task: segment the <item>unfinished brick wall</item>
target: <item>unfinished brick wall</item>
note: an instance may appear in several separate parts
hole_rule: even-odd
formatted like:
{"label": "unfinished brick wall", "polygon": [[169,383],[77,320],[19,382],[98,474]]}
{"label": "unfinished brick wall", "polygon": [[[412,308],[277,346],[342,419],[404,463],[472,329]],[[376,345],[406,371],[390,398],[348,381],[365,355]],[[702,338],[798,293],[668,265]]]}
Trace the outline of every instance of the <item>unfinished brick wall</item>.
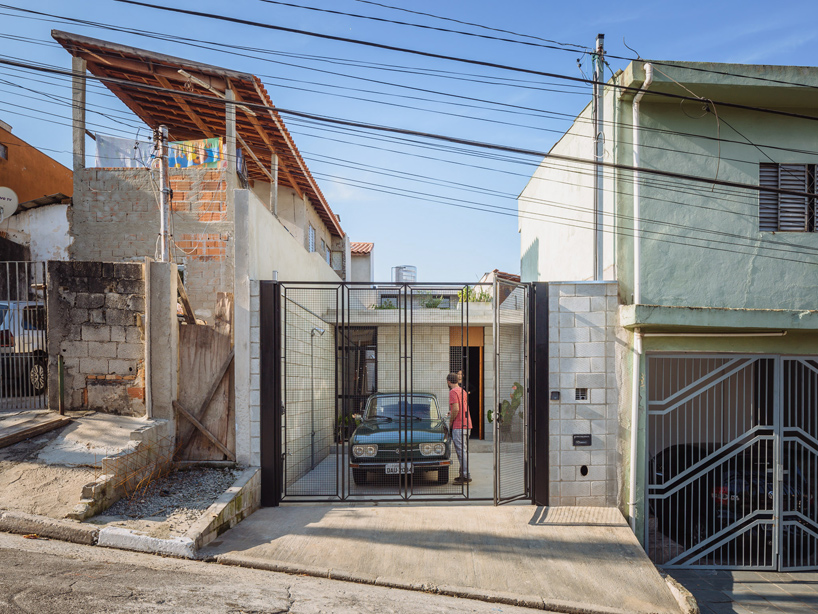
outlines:
{"label": "unfinished brick wall", "polygon": [[[78,172],[75,177],[74,203],[70,217],[70,233],[73,240],[70,252],[71,259],[98,261],[115,260],[124,261],[155,257],[160,227],[158,200],[158,172],[131,168],[89,168]],[[225,170],[199,168],[171,169],[170,184],[173,191],[172,208],[173,255],[177,262],[185,265],[185,286],[193,308],[198,317],[212,323],[216,293],[233,291],[234,266],[233,245],[234,229],[232,203],[227,194]]]}
{"label": "unfinished brick wall", "polygon": [[142,326],[145,310],[145,286],[143,265],[139,263],[63,262],[48,262],[47,284],[48,298],[49,404],[55,409],[60,401],[57,383],[58,355],[63,357],[65,375],[64,396],[66,409],[90,409],[113,414],[140,416],[145,415],[145,374],[144,369],[145,345]]}

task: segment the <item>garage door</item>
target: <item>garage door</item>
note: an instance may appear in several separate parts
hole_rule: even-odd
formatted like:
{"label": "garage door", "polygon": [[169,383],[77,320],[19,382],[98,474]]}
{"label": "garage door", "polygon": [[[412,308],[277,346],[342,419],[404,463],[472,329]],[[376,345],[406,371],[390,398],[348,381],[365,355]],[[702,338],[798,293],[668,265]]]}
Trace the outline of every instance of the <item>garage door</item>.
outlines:
{"label": "garage door", "polygon": [[772,569],[813,569],[818,567],[818,517],[815,498],[818,478],[818,361],[815,357],[650,354],[647,363],[647,419],[646,546],[654,562],[670,567]]}

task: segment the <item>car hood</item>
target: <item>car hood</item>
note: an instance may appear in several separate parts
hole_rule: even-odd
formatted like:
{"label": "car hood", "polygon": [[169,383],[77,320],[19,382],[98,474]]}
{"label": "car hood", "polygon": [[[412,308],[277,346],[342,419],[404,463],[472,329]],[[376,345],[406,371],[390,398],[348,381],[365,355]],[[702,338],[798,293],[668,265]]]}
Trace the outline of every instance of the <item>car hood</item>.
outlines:
{"label": "car hood", "polygon": [[441,419],[436,420],[402,421],[368,420],[359,425],[353,434],[351,440],[353,444],[375,443],[380,444],[405,442],[406,443],[431,443],[444,441],[446,437],[446,429],[445,424]]}

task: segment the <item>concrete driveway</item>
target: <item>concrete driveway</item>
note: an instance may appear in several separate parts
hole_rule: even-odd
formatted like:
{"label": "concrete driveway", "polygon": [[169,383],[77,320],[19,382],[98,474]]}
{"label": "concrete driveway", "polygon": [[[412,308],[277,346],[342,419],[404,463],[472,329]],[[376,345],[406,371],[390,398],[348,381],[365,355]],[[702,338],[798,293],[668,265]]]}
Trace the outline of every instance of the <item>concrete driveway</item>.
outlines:
{"label": "concrete driveway", "polygon": [[203,556],[214,557],[221,563],[356,581],[524,605],[557,612],[679,613],[681,609],[661,576],[650,562],[618,510],[606,508],[543,508],[526,505],[494,506],[483,505],[335,505],[291,505],[260,510],[201,551]]}

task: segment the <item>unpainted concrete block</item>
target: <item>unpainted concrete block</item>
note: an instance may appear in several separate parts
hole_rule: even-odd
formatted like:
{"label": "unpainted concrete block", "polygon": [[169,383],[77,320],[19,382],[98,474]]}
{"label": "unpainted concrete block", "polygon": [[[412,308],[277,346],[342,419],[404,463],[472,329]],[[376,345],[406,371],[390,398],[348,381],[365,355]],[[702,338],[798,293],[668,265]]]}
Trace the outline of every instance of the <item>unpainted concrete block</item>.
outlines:
{"label": "unpainted concrete block", "polygon": [[88,346],[88,353],[89,357],[100,358],[116,358],[117,354],[117,343],[108,341],[98,342],[91,341],[87,342]]}
{"label": "unpainted concrete block", "polygon": [[83,325],[82,330],[82,341],[105,342],[110,341],[110,328],[106,326]]}
{"label": "unpainted concrete block", "polygon": [[97,309],[102,307],[105,302],[105,294],[89,293],[80,293],[76,295],[75,307],[86,309]]}
{"label": "unpainted concrete block", "polygon": [[136,375],[137,371],[137,365],[133,360],[115,359],[107,360],[107,373],[118,375]]}
{"label": "unpainted concrete block", "polygon": [[135,326],[136,322],[136,315],[134,311],[115,309],[107,309],[105,313],[105,322],[109,325]]}
{"label": "unpainted concrete block", "polygon": [[110,309],[114,309],[118,310],[127,309],[127,302],[128,296],[114,293],[111,293],[105,296],[105,307],[110,310]]}

